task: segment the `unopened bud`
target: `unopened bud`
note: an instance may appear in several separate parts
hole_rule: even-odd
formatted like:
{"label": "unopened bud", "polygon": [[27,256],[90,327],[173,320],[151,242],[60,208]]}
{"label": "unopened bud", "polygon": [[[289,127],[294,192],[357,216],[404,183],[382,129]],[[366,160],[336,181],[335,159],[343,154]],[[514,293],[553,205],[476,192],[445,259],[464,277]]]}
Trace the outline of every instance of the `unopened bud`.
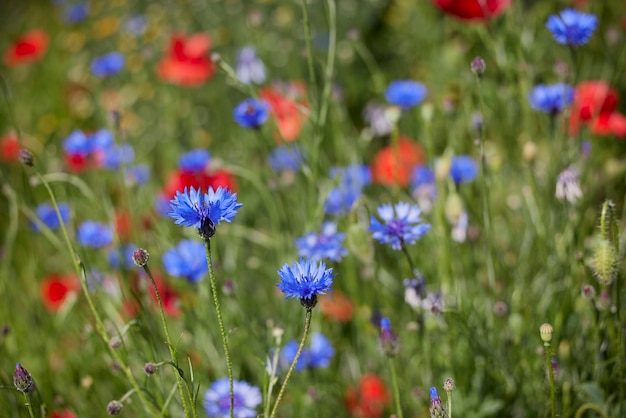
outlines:
{"label": "unopened bud", "polygon": [[144,372],[148,375],[153,375],[157,372],[158,368],[158,367],[156,364],[149,362],[144,365]]}
{"label": "unopened bud", "polygon": [[480,57],[476,57],[472,60],[471,65],[471,69],[473,73],[479,77],[483,75],[485,71],[486,67],[485,61]]}
{"label": "unopened bud", "polygon": [[380,338],[379,342],[381,350],[386,357],[394,357],[398,354],[400,347],[400,343],[398,338],[391,328],[389,319],[383,318],[380,323],[381,329]]}
{"label": "unopened bud", "polygon": [[18,155],[18,159],[20,163],[26,166],[32,167],[34,164],[34,158],[33,154],[29,151],[25,149],[20,149]]}
{"label": "unopened bud", "polygon": [[582,289],[581,293],[583,298],[587,300],[592,300],[594,299],[596,295],[596,291],[594,287],[591,285],[587,284],[582,287]]}
{"label": "unopened bud", "polygon": [[107,413],[110,415],[119,415],[123,407],[123,405],[120,401],[116,400],[115,400],[108,402],[107,409]]}
{"label": "unopened bud", "polygon": [[443,387],[446,392],[450,392],[454,390],[456,388],[454,380],[450,378],[449,378],[445,380]]}
{"label": "unopened bud", "polygon": [[35,388],[35,383],[28,371],[22,367],[20,363],[17,362],[13,380],[15,388],[19,391],[26,394],[30,394],[34,392]]}
{"label": "unopened bud", "polygon": [[540,326],[540,334],[541,338],[544,343],[550,343],[552,339],[553,329],[552,325],[548,323],[545,323]]}
{"label": "unopened bud", "polygon": [[110,338],[109,344],[110,348],[115,349],[119,348],[122,344],[122,343],[121,339],[117,336],[114,336]]}
{"label": "unopened bud", "polygon": [[146,250],[142,248],[137,248],[133,253],[133,261],[137,266],[142,267],[146,266],[148,264],[149,258],[149,254]]}
{"label": "unopened bud", "polygon": [[613,281],[617,274],[617,256],[613,246],[607,239],[598,239],[596,243],[593,255],[592,268],[594,274],[599,283],[605,286],[609,286]]}

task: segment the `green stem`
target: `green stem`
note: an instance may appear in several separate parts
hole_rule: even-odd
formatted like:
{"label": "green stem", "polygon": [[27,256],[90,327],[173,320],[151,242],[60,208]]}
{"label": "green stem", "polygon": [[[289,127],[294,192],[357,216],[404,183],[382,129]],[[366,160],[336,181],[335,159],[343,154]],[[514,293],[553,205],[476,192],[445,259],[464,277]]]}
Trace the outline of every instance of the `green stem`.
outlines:
{"label": "green stem", "polygon": [[23,393],[24,396],[26,400],[26,405],[28,409],[30,417],[32,418],[36,418],[34,416],[33,408],[32,410],[32,405],[30,401],[30,397],[27,393]]}
{"label": "green stem", "polygon": [[176,357],[176,352],[172,344],[168,328],[162,303],[156,282],[152,274],[148,265],[147,264],[142,267],[152,282],[158,304],[162,323],[166,338],[167,345],[170,353],[172,363],[176,369],[176,377],[179,393],[184,411],[186,417],[190,416],[184,391],[182,379],[179,367],[178,368]]}
{"label": "green stem", "polygon": [[221,307],[218,296],[216,283],[211,254],[210,239],[206,239],[205,242],[206,256],[209,269],[209,274],[210,282],[214,303],[216,309],[219,327],[226,359],[227,371],[229,380],[230,402],[230,417],[234,418],[234,394],[233,373],[232,362],[226,333],[221,311]]}
{"label": "green stem", "polygon": [[586,403],[581,406],[577,411],[575,415],[575,418],[582,418],[583,414],[586,410],[592,410],[596,412],[605,418],[609,418],[608,416],[601,407],[595,404],[590,403]]}
{"label": "green stem", "polygon": [[555,391],[554,372],[552,367],[551,358],[551,347],[549,342],[544,342],[545,351],[546,367],[547,367],[549,375],[550,388],[551,410],[551,417],[554,418],[556,417],[556,400]]}
{"label": "green stem", "polygon": [[446,391],[447,397],[447,406],[448,418],[452,418],[452,396],[451,391]]}
{"label": "green stem", "polygon": [[407,260],[410,268],[410,277],[412,277],[415,271],[415,267],[407,248],[403,241],[402,243],[401,241],[401,247],[402,251],[406,257]]}
{"label": "green stem", "polygon": [[312,41],[310,28],[310,24],[308,14],[308,10],[306,4],[306,0],[301,0],[301,5],[303,16],[303,20],[304,32],[306,44],[306,51],[308,67],[309,77],[312,90],[317,92],[317,85],[315,73],[314,68],[312,48]]}
{"label": "green stem", "polygon": [[82,262],[74,251],[66,228],[61,216],[56,198],[50,186],[43,176],[39,172],[35,172],[37,176],[46,189],[50,197],[57,216],[64,239],[73,261],[74,267],[77,273],[80,278],[81,288],[96,322],[96,331],[109,349],[111,354],[126,376],[131,385],[139,397],[145,409],[149,411],[154,416],[158,416],[159,412],[154,405],[150,403],[141,389],[130,369],[125,363],[118,352],[108,344],[109,340],[102,320],[96,309],[88,290],[85,270]]}
{"label": "green stem", "polygon": [[388,357],[388,361],[392,377],[392,383],[393,387],[396,406],[397,418],[403,418],[403,416],[400,399],[400,393],[399,389],[397,376],[396,369],[393,357]]}
{"label": "green stem", "polygon": [[275,417],[280,403],[286,387],[291,375],[294,370],[298,360],[302,352],[307,339],[310,327],[311,320],[312,314],[312,308],[307,308],[306,311],[305,322],[303,334],[299,347],[287,373],[285,380],[278,394],[277,398],[270,416],[270,418],[274,418]]}

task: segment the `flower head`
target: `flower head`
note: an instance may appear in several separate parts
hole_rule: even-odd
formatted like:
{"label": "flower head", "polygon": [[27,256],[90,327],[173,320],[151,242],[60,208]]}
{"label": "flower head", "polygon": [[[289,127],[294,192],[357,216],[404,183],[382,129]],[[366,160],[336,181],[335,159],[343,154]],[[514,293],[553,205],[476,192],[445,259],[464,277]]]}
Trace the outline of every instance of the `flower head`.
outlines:
{"label": "flower head", "polygon": [[314,262],[310,260],[301,258],[299,262],[295,262],[290,266],[286,263],[278,272],[281,281],[277,285],[280,289],[286,295],[285,299],[293,297],[299,298],[302,304],[311,304],[310,308],[314,307],[317,300],[317,295],[330,291],[333,283],[333,279],[335,275],[332,268],[326,269],[325,263],[321,262]]}
{"label": "flower head", "polygon": [[208,272],[208,265],[206,260],[205,249],[202,243],[192,240],[182,240],[177,246],[167,251],[163,256],[162,260],[164,267],[168,274],[178,277],[183,277],[195,284]]}
{"label": "flower head", "polygon": [[579,180],[580,172],[576,167],[570,166],[559,174],[557,180],[555,197],[560,200],[566,200],[570,203],[574,203],[582,197],[582,192]]}
{"label": "flower head", "polygon": [[260,58],[258,57],[255,49],[251,46],[247,46],[242,48],[238,51],[235,69],[237,76],[242,83],[247,84],[261,84],[265,81],[266,75],[266,70],[264,65]]}
{"label": "flower head", "polygon": [[102,248],[112,243],[113,239],[113,233],[110,227],[104,224],[93,221],[84,221],[79,227],[77,233],[77,237],[79,244],[90,247],[97,248]]}
{"label": "flower head", "polygon": [[124,55],[118,52],[113,52],[100,56],[94,59],[91,64],[91,71],[95,76],[100,77],[104,77],[114,75],[120,72],[124,68],[125,60]]}
{"label": "flower head", "polygon": [[399,351],[400,347],[400,343],[399,339],[392,329],[390,323],[389,319],[383,318],[380,323],[380,333],[379,342],[380,348],[384,355],[388,357],[395,357]]}
{"label": "flower head", "polygon": [[206,169],[211,157],[209,152],[204,149],[198,148],[185,153],[179,158],[178,163],[179,169],[184,172],[194,173],[203,171]]}
{"label": "flower head", "polygon": [[485,21],[490,19],[499,15],[511,4],[512,0],[431,0],[436,6],[444,12],[457,18],[463,20],[470,20]]}
{"label": "flower head", "polygon": [[196,227],[203,238],[207,239],[214,235],[216,226],[222,221],[231,222],[237,213],[242,204],[237,203],[237,194],[230,191],[219,186],[216,190],[209,186],[208,193],[202,194],[200,189],[195,190],[192,186],[189,191],[185,188],[183,193],[177,192],[175,198],[169,202],[172,210],[168,215],[175,220],[175,224],[191,227]]}
{"label": "flower head", "polygon": [[569,8],[560,12],[560,15],[551,15],[546,22],[546,26],[558,43],[579,46],[585,44],[589,40],[597,26],[597,16],[581,12]]}
{"label": "flower head", "polygon": [[49,311],[54,312],[59,311],[71,295],[76,295],[80,289],[80,284],[75,275],[63,275],[51,274],[44,278],[40,285],[40,291],[43,304]]}
{"label": "flower head", "polygon": [[566,107],[572,103],[574,96],[574,88],[564,83],[558,83],[551,85],[538,85],[529,93],[528,98],[530,105],[533,109],[554,115],[558,114]]}
{"label": "flower head", "polygon": [[393,128],[393,124],[388,115],[388,107],[374,101],[368,103],[363,111],[363,118],[368,124],[371,131],[374,136],[378,136],[380,137],[389,135]]}
{"label": "flower head", "polygon": [[34,392],[35,388],[35,383],[30,374],[20,363],[17,362],[13,380],[15,388],[19,391],[26,394],[30,394]]}
{"label": "flower head", "polygon": [[[55,209],[52,205],[48,204],[42,204],[37,207],[36,212],[38,217],[49,229],[54,230],[58,229],[60,227],[60,223]],[[70,216],[70,209],[67,203],[60,202],[58,205],[59,213],[60,213],[63,224],[67,224],[69,220]],[[32,223],[33,230],[38,231],[40,230],[37,224]]]}
{"label": "flower head", "polygon": [[168,51],[165,57],[160,61],[157,69],[157,73],[160,78],[171,83],[186,87],[193,87],[201,85],[207,80],[212,77],[215,71],[215,64],[209,59],[207,54],[211,44],[209,36],[203,33],[199,33],[189,36],[176,34],[171,37]]}
{"label": "flower head", "polygon": [[341,168],[333,168],[330,174],[331,178],[340,178],[338,186],[330,191],[325,203],[325,212],[330,215],[340,215],[350,210],[355,201],[362,195],[362,189],[372,183],[372,175],[369,166],[358,164],[354,164],[349,166]]}
{"label": "flower head", "polygon": [[472,157],[462,155],[452,158],[450,165],[450,175],[455,183],[458,185],[459,184],[473,181],[478,174],[478,166],[474,159],[470,158]]}
{"label": "flower head", "polygon": [[345,233],[337,233],[337,224],[333,222],[325,222],[322,226],[321,232],[318,234],[314,232],[309,232],[300,238],[296,239],[296,245],[298,248],[300,256],[316,260],[328,259],[334,261],[340,261],[343,256],[348,255],[342,243],[345,238]]}
{"label": "flower head", "polygon": [[289,144],[277,147],[269,156],[269,164],[272,169],[277,172],[284,171],[291,171],[295,172],[299,171],[300,167],[304,160],[304,155],[302,150],[296,145]]}
{"label": "flower head", "polygon": [[[306,368],[325,368],[330,365],[330,361],[335,354],[335,350],[329,340],[320,333],[314,333],[311,339],[311,343],[309,348],[304,347],[294,369],[296,370],[302,370]],[[280,360],[281,368],[287,369],[293,361],[299,347],[298,341],[290,340],[282,349],[280,355]]]}
{"label": "flower head", "polygon": [[347,407],[353,417],[374,418],[381,418],[385,410],[391,403],[391,397],[382,379],[376,375],[370,374],[366,374],[361,377],[357,388],[349,388],[346,393],[345,400]]}
{"label": "flower head", "polygon": [[258,129],[269,117],[269,106],[266,102],[257,100],[253,98],[250,98],[245,100],[235,107],[233,113],[233,117],[236,122],[244,128]]}
{"label": "flower head", "polygon": [[40,29],[36,29],[24,34],[10,46],[5,52],[3,58],[6,65],[10,67],[26,64],[40,60],[45,54],[47,50],[49,39],[48,34],[44,31]]}
{"label": "flower head", "polygon": [[[227,418],[230,413],[230,395],[229,382],[228,378],[223,378],[212,383],[211,387],[204,393],[204,406],[207,416],[214,418]],[[262,401],[262,396],[259,388],[243,381],[233,381],[234,397],[234,416],[238,418],[253,418],[257,417],[256,408]]]}
{"label": "flower head", "polygon": [[400,250],[404,244],[413,244],[432,228],[430,224],[423,224],[420,217],[421,211],[419,207],[406,202],[401,202],[393,206],[389,204],[382,205],[378,207],[378,213],[383,222],[378,221],[374,216],[371,215],[369,231],[373,233],[373,238],[384,244],[389,244],[395,250]]}
{"label": "flower head", "polygon": [[617,91],[604,81],[598,80],[591,80],[580,83],[576,88],[576,92],[569,119],[569,131],[572,136],[577,134],[582,124],[588,124],[595,135],[605,135],[612,134],[619,137],[626,137],[626,116],[617,111],[618,95]]}
{"label": "flower head", "polygon": [[62,19],[65,23],[72,24],[79,23],[87,18],[89,11],[89,5],[86,3],[77,3],[68,6],[64,11]]}
{"label": "flower head", "polygon": [[398,185],[405,188],[409,183],[409,179],[415,168],[420,165],[424,165],[425,160],[424,151],[420,144],[404,136],[400,136],[397,146],[390,145],[385,147],[378,151],[373,160],[371,165],[372,179],[375,184],[380,184],[389,186]]}
{"label": "flower head", "polygon": [[430,409],[430,418],[447,418],[447,412],[444,407],[442,402],[438,395],[436,388],[432,387],[430,389],[431,404]]}
{"label": "flower head", "polygon": [[391,82],[385,91],[385,97],[388,102],[401,108],[406,110],[419,104],[423,101],[426,96],[427,91],[425,86],[421,83],[411,80],[398,80]]}

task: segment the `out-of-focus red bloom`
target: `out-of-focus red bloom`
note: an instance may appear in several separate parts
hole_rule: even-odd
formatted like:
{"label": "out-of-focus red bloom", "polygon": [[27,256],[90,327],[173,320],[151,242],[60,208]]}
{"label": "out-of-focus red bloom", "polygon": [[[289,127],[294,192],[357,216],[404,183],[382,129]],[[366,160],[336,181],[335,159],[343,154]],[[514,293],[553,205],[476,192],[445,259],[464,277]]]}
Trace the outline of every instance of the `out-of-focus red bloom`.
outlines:
{"label": "out-of-focus red bloom", "polygon": [[44,306],[49,310],[54,312],[59,310],[70,295],[78,292],[80,288],[80,284],[75,275],[66,275],[50,274],[40,283],[40,289]]}
{"label": "out-of-focus red bloom", "polygon": [[277,88],[271,87],[266,87],[260,90],[259,94],[261,99],[265,100],[270,106],[272,115],[275,119],[279,131],[278,142],[286,141],[291,142],[295,141],[299,136],[306,117],[298,108],[300,106],[306,106],[306,101],[297,99],[304,94],[306,90],[303,83],[295,82],[287,86],[288,94],[281,93]]}
{"label": "out-of-focus red bloom", "polygon": [[512,0],[432,0],[435,6],[442,10],[445,13],[456,17],[463,20],[488,20],[499,15],[511,4]]}
{"label": "out-of-focus red bloom", "polygon": [[84,171],[90,167],[91,163],[89,156],[78,154],[64,154],[64,159],[67,166],[70,171],[75,174]]}
{"label": "out-of-focus red bloom", "polygon": [[583,124],[589,125],[593,133],[597,135],[608,135],[612,134],[621,137],[626,137],[626,116],[616,111],[618,96],[617,92],[609,86],[606,82],[594,80],[580,83],[577,87],[573,105],[572,106],[569,124],[570,135],[576,135]]}
{"label": "out-of-focus red bloom", "polygon": [[71,410],[67,409],[62,409],[64,410],[60,410],[52,411],[48,417],[49,418],[77,418],[76,416]]}
{"label": "out-of-focus red bloom", "polygon": [[[179,316],[182,312],[179,306],[180,302],[178,294],[175,289],[170,286],[157,274],[152,273],[155,280],[161,301],[163,305],[163,309],[166,314],[173,317]],[[152,299],[158,310],[158,303],[153,285],[150,282],[149,291]]]}
{"label": "out-of-focus red bloom", "polygon": [[114,225],[120,241],[126,241],[130,237],[132,220],[129,213],[124,210],[118,210],[115,214],[114,221]]}
{"label": "out-of-focus red bloom", "polygon": [[48,36],[46,32],[39,29],[35,29],[23,35],[4,52],[4,62],[8,67],[12,67],[37,61],[45,55],[48,45]]}
{"label": "out-of-focus red bloom", "polygon": [[0,159],[6,162],[18,162],[19,147],[20,148],[18,139],[17,135],[13,132],[9,132],[3,136],[0,140]]}
{"label": "out-of-focus red bloom", "polygon": [[390,395],[385,386],[381,378],[372,374],[367,374],[361,377],[358,388],[349,388],[346,393],[345,398],[345,403],[352,417],[359,418],[381,418],[386,408],[390,405],[391,399]]}
{"label": "out-of-focus red bloom", "polygon": [[197,189],[199,188],[206,192],[210,186],[216,189],[220,186],[227,188],[234,192],[237,190],[236,182],[233,174],[223,169],[219,169],[208,173],[204,171],[194,172],[186,172],[181,170],[177,170],[172,173],[169,178],[163,192],[166,198],[173,199],[177,191],[183,192],[185,188],[193,187]]}
{"label": "out-of-focus red bloom", "polygon": [[209,36],[204,33],[198,33],[187,37],[181,34],[175,34],[171,37],[168,52],[162,59],[159,64],[157,69],[157,73],[160,78],[171,83],[187,87],[192,87],[200,85],[213,76],[215,69],[215,65],[207,55],[211,42]]}
{"label": "out-of-focus red bloom", "polygon": [[373,182],[377,184],[390,185],[399,184],[402,188],[407,186],[414,169],[418,165],[423,165],[425,161],[424,156],[424,152],[422,146],[406,137],[402,136],[398,139],[398,143],[397,150],[392,144],[380,150],[375,156],[371,166]]}
{"label": "out-of-focus red bloom", "polygon": [[319,297],[319,303],[322,313],[327,317],[338,322],[348,322],[352,320],[354,309],[352,304],[348,298],[340,291],[335,291]]}

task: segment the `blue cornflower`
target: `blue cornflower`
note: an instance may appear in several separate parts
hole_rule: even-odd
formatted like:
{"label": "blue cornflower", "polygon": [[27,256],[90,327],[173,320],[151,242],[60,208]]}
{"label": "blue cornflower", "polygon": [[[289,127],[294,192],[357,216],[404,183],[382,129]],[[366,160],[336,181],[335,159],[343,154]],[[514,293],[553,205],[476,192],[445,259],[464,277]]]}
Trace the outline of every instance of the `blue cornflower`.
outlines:
{"label": "blue cornflower", "polygon": [[324,368],[329,366],[331,360],[335,353],[335,351],[329,340],[320,333],[314,333],[312,336],[309,352],[309,367],[314,368]]}
{"label": "blue cornflower", "polygon": [[86,3],[79,3],[68,6],[63,13],[63,20],[65,23],[72,24],[78,23],[86,19],[88,15],[89,11],[89,5]]}
{"label": "blue cornflower", "polygon": [[[297,353],[299,347],[299,343],[295,340],[291,340],[287,342],[280,352],[280,357],[279,362],[281,370],[287,370],[290,366]],[[304,347],[302,351],[294,368],[296,371],[300,371],[304,369],[308,366],[309,362],[309,357],[310,353],[308,348]]]}
{"label": "blue cornflower", "polygon": [[560,112],[572,103],[574,96],[574,89],[572,86],[562,83],[559,83],[551,85],[538,85],[528,94],[528,98],[531,108],[554,115]]}
{"label": "blue cornflower", "polygon": [[[230,416],[230,388],[228,378],[223,378],[212,383],[211,387],[204,393],[204,406],[207,416],[213,418],[226,418]],[[243,381],[234,380],[233,384],[234,396],[234,416],[238,418],[254,418],[257,416],[256,409],[262,401],[262,396],[259,388]]]}
{"label": "blue cornflower", "polygon": [[63,144],[63,148],[66,154],[86,156],[92,151],[92,143],[84,132],[80,130],[74,130],[64,139]]}
{"label": "blue cornflower", "polygon": [[125,62],[124,55],[118,52],[113,52],[100,56],[92,60],[91,67],[91,71],[95,76],[100,77],[104,77],[114,75],[118,73],[123,69]]}
{"label": "blue cornflower", "polygon": [[268,119],[269,115],[268,111],[269,107],[267,103],[263,101],[260,101],[250,98],[245,100],[235,107],[233,114],[234,120],[242,127],[250,129],[257,129]]}
{"label": "blue cornflower", "polygon": [[[53,206],[49,204],[42,204],[37,207],[36,212],[38,217],[49,229],[54,230],[58,229],[60,227],[60,223],[56,212]],[[70,209],[67,203],[58,203],[58,207],[63,223],[63,224],[67,224],[69,220],[70,216]],[[40,230],[37,224],[32,223],[32,229],[38,233]]]}
{"label": "blue cornflower", "polygon": [[439,397],[437,391],[435,387],[431,387],[430,389],[431,405],[429,409],[430,415],[432,417],[446,417],[447,413],[440,398]]}
{"label": "blue cornflower", "polygon": [[115,170],[119,168],[123,164],[128,164],[132,162],[135,156],[133,147],[127,143],[122,145],[114,145],[100,151],[98,154],[97,160],[100,166],[108,169]]}
{"label": "blue cornflower", "polygon": [[[308,368],[325,368],[329,366],[331,360],[335,353],[335,351],[329,340],[320,333],[314,333],[311,339],[311,343],[309,348],[304,347],[294,369],[298,371]],[[294,340],[290,340],[282,349],[280,355],[280,364],[282,369],[287,369],[293,361],[299,347],[299,343]]]}
{"label": "blue cornflower", "polygon": [[96,151],[100,151],[105,150],[109,148],[114,145],[114,138],[113,134],[110,130],[106,129],[101,129],[91,134],[88,138],[92,145],[92,149]]}
{"label": "blue cornflower", "polygon": [[286,171],[292,171],[296,172],[299,171],[300,167],[304,160],[303,151],[296,144],[291,144],[289,145],[285,145],[278,147],[272,152],[268,158],[270,166],[275,172]]}
{"label": "blue cornflower", "polygon": [[281,280],[277,285],[282,292],[286,294],[285,299],[293,297],[299,298],[302,305],[308,309],[313,308],[317,301],[317,295],[331,291],[330,287],[332,286],[334,276],[332,268],[326,269],[325,263],[321,262],[317,263],[306,259],[301,258],[299,262],[295,262],[290,266],[285,263],[278,273]]}
{"label": "blue cornflower", "polygon": [[471,182],[477,177],[478,173],[478,166],[476,162],[471,157],[467,156],[457,156],[452,158],[450,168],[450,175],[454,182],[458,185],[462,183]]}
{"label": "blue cornflower", "polygon": [[389,244],[395,250],[400,250],[404,244],[413,244],[432,228],[430,224],[423,224],[420,217],[421,211],[419,207],[406,202],[401,202],[393,206],[389,204],[382,205],[378,207],[378,213],[384,223],[379,222],[372,214],[370,221],[369,231],[373,233],[373,238],[384,244]]}
{"label": "blue cornflower", "polygon": [[399,351],[400,347],[400,343],[399,339],[393,331],[390,324],[390,320],[387,318],[383,318],[380,322],[380,332],[379,343],[381,351],[388,357],[393,357],[397,355]]}
{"label": "blue cornflower", "polygon": [[340,261],[343,256],[348,255],[342,243],[345,238],[345,233],[337,233],[337,224],[329,221],[324,223],[321,229],[321,233],[309,232],[302,237],[295,240],[296,245],[299,251],[299,256],[307,258],[316,261],[324,259],[328,259],[336,262]]}
{"label": "blue cornflower", "polygon": [[167,215],[174,219],[176,224],[185,226],[198,228],[199,233],[203,239],[211,238],[215,232],[215,227],[222,221],[231,222],[237,213],[238,209],[244,205],[237,203],[237,194],[232,192],[228,189],[220,187],[216,190],[209,186],[208,193],[202,194],[200,188],[196,191],[192,186],[189,192],[186,187],[183,193],[177,191],[174,199],[169,202],[172,209]]}
{"label": "blue cornflower", "polygon": [[[129,244],[118,247],[110,249],[107,257],[110,268],[116,268],[121,267],[126,270],[130,270],[136,267],[133,258],[133,254],[137,247],[133,244]],[[122,262],[120,262],[120,254],[122,257]]]}
{"label": "blue cornflower", "polygon": [[140,185],[144,184],[149,180],[150,176],[150,170],[148,166],[144,164],[140,164],[132,166],[126,168],[125,174],[126,184],[129,186]]}
{"label": "blue cornflower", "polygon": [[178,163],[179,169],[185,172],[197,172],[205,170],[210,159],[210,154],[207,150],[203,149],[195,149],[182,155],[179,159]]}
{"label": "blue cornflower", "polygon": [[113,239],[113,233],[110,227],[104,224],[93,221],[84,221],[79,227],[77,231],[77,239],[80,245],[96,248],[102,248],[112,243]]}
{"label": "blue cornflower", "polygon": [[589,40],[597,26],[597,16],[581,12],[569,8],[560,12],[560,15],[551,15],[546,22],[546,26],[558,43],[579,46],[584,44]]}
{"label": "blue cornflower", "polygon": [[406,110],[421,103],[424,99],[426,97],[427,91],[426,87],[421,83],[411,80],[397,80],[390,83],[385,91],[385,97],[388,102],[401,108]]}
{"label": "blue cornflower", "polygon": [[237,57],[237,61],[235,70],[238,78],[242,83],[247,84],[253,83],[256,84],[262,84],[266,78],[266,70],[264,64],[257,55],[256,50],[252,47],[248,46],[239,50]]}
{"label": "blue cornflower", "polygon": [[331,178],[340,178],[339,185],[330,191],[325,203],[325,212],[330,215],[340,215],[350,210],[355,201],[362,195],[362,189],[373,181],[370,168],[366,165],[355,164],[344,168],[333,168],[330,174]]}
{"label": "blue cornflower", "polygon": [[198,282],[208,271],[208,265],[206,259],[205,249],[202,243],[192,240],[182,240],[176,247],[169,249],[163,256],[162,261],[165,269],[169,275],[177,277],[183,277],[193,283]]}

